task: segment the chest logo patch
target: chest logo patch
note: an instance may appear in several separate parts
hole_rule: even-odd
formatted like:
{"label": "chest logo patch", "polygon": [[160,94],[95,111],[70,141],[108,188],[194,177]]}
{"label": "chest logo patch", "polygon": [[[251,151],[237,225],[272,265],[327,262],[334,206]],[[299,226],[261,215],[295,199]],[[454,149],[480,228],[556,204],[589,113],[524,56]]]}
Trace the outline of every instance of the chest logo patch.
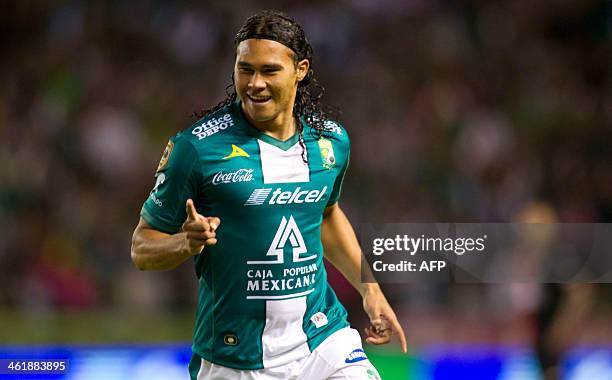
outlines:
{"label": "chest logo patch", "polygon": [[327,169],[330,169],[336,165],[336,161],[334,153],[332,144],[330,140],[324,138],[320,138],[318,142],[319,148],[320,150],[323,167]]}
{"label": "chest logo patch", "polygon": [[212,180],[212,184],[216,186],[220,184],[236,183],[243,182],[249,182],[253,180],[253,169],[246,169],[242,168],[237,170],[233,172],[227,172],[219,171],[214,175]]}
{"label": "chest logo patch", "polygon": [[316,203],[320,201],[327,191],[327,186],[325,186],[321,189],[304,190],[300,187],[298,187],[293,191],[285,191],[281,188],[276,188],[273,193],[271,188],[258,188],[254,190],[244,204],[244,206],[256,206],[263,205],[268,200],[268,196],[272,193],[272,196],[267,204],[273,205],[302,204]]}
{"label": "chest logo patch", "polygon": [[236,157],[250,157],[250,155],[241,148],[233,144],[232,145],[232,152],[228,155],[222,158],[225,159],[230,159]]}
{"label": "chest logo patch", "polygon": [[280,264],[284,263],[284,248],[287,244],[292,248],[293,254],[293,262],[301,262],[317,258],[315,254],[304,257],[301,255],[308,252],[308,251],[301,232],[295,221],[294,217],[291,214],[288,221],[284,215],[273,240],[265,256],[276,257],[274,260],[260,261],[247,261],[248,264]]}

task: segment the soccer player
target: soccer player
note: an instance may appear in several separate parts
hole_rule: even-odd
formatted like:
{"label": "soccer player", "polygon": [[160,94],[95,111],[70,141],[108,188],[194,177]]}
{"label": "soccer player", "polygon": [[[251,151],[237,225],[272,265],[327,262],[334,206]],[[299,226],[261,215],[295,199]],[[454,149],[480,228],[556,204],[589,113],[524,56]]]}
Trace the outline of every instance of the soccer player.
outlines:
{"label": "soccer player", "polygon": [[189,128],[170,139],[156,172],[156,184],[142,208],[140,221],[134,232],[131,255],[136,266],[143,270],[170,270],[193,256],[199,285],[199,296],[192,349],[193,355],[189,368],[192,379],[379,379],[379,374],[364,354],[359,333],[348,326],[347,313],[328,284],[323,263],[324,255],[360,293],[372,326],[366,328],[367,342],[378,344],[389,343],[392,333],[398,334],[403,352],[407,350],[404,332],[377,283],[360,283],[361,251],[350,223],[338,204],[343,178],[349,162],[349,142],[346,129],[328,118],[320,102],[320,92],[312,71],[312,50],[300,25],[280,12],[264,11],[249,18],[236,35],[233,93]]}

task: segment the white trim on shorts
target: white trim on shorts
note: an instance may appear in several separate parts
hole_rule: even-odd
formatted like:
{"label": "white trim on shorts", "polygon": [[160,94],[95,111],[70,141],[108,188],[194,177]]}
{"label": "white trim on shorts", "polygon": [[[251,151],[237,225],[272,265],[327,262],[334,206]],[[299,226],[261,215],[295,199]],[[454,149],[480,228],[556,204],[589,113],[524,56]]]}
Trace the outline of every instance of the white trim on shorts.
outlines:
{"label": "white trim on shorts", "polygon": [[202,359],[200,370],[197,377],[198,380],[381,380],[378,372],[363,352],[361,338],[357,330],[347,327],[337,331],[324,340],[310,355],[284,365],[275,367],[255,370],[239,370],[218,365]]}

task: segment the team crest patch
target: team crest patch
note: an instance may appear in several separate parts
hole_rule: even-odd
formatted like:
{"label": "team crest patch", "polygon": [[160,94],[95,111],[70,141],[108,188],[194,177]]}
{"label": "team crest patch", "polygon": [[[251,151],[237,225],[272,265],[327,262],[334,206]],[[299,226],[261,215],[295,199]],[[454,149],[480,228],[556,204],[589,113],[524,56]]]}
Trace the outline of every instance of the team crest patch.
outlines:
{"label": "team crest patch", "polygon": [[250,157],[250,155],[245,151],[241,148],[233,144],[232,145],[232,152],[228,155],[222,158],[224,159],[228,159],[236,157]]}
{"label": "team crest patch", "polygon": [[309,319],[315,324],[316,328],[319,328],[327,324],[328,324],[328,320],[325,314],[321,312],[317,312]]}
{"label": "team crest patch", "polygon": [[332,144],[330,140],[324,138],[320,138],[318,142],[321,154],[322,163],[324,168],[329,169],[335,166],[336,162]]}
{"label": "team crest patch", "polygon": [[163,153],[156,171],[158,172],[166,167],[172,152],[173,151],[174,143],[173,141],[169,140]]}
{"label": "team crest patch", "polygon": [[355,349],[349,354],[345,360],[345,363],[349,364],[354,363],[368,359],[363,349]]}

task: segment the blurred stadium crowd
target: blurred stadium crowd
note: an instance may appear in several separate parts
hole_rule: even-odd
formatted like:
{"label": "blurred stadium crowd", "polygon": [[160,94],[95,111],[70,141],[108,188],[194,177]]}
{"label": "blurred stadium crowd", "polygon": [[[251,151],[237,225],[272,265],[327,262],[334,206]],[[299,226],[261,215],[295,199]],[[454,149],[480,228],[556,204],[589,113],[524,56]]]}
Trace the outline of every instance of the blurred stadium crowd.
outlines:
{"label": "blurred stadium crowd", "polygon": [[[302,23],[315,49],[314,69],[327,91],[325,98],[344,112],[341,119],[352,138],[352,158],[341,203],[356,226],[361,222],[504,222],[515,221],[608,222],[612,221],[612,7],[609,1],[542,1],[474,2],[361,0],[269,2],[264,6],[284,10]],[[0,20],[2,35],[0,70],[0,228],[0,307],[32,313],[103,308],[121,310],[172,310],[192,308],[195,297],[195,277],[189,264],[167,274],[139,273],[129,259],[130,240],[142,203],[153,185],[155,169],[169,136],[195,122],[190,113],[217,104],[231,80],[234,34],[245,18],[264,5],[255,1],[214,1],[204,2],[131,1],[127,2],[26,1],[3,5]],[[390,286],[388,291],[413,344],[435,340],[529,342],[534,338],[529,326],[542,302],[538,284],[508,285]],[[608,286],[586,286],[563,290],[575,295],[585,311],[576,340],[612,342]],[[339,294],[352,309],[353,321],[362,318],[358,298],[335,274]]]}

